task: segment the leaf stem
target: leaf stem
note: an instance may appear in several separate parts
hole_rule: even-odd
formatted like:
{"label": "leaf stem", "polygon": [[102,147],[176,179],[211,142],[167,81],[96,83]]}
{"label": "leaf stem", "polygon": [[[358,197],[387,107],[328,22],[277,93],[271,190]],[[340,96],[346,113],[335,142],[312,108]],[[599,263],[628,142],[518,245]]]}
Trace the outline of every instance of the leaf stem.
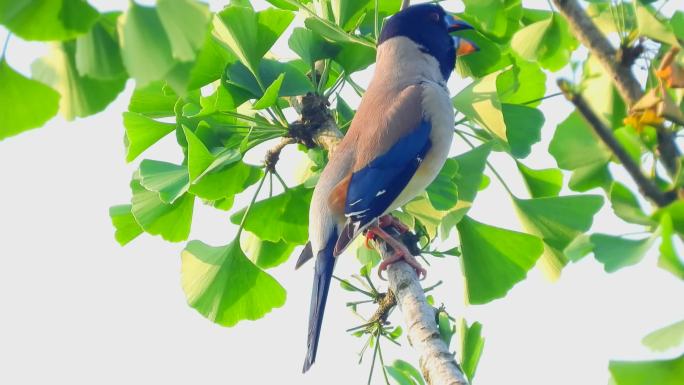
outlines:
{"label": "leaf stem", "polygon": [[[515,196],[512,192],[512,191],[501,176],[491,164],[489,161],[486,161],[486,164],[501,184],[511,197],[515,197]],[[456,129],[456,134],[458,134],[471,148],[475,148],[475,146],[467,139],[463,133],[457,130]]]}
{"label": "leaf stem", "polygon": [[527,105],[535,103],[547,99],[558,96],[563,95],[563,92],[559,92],[561,91],[555,93],[543,96],[543,97],[520,103],[522,105]]}
{"label": "leaf stem", "polygon": [[372,293],[371,293],[365,290],[361,289],[347,281],[340,278],[334,275],[333,274],[333,278],[342,283],[344,283],[357,291],[366,295],[371,298],[375,298]]}
{"label": "leaf stem", "polygon": [[0,60],[5,59],[6,54],[11,36],[12,36],[12,33],[8,31],[8,33],[4,41],[2,52],[0,55]]}
{"label": "leaf stem", "polygon": [[374,24],[375,30],[374,30],[376,42],[379,38],[380,29],[379,24],[379,0],[375,0],[374,3]]}
{"label": "leaf stem", "polygon": [[382,335],[381,330],[378,330],[378,335],[376,339],[376,346],[379,354],[380,362],[386,385],[390,385],[390,384],[386,371],[381,349],[380,346],[380,336]]}
{"label": "leaf stem", "polygon": [[274,170],[273,170],[272,174],[276,176],[276,177],[279,181],[285,190],[286,191],[290,190],[289,189],[289,188],[281,176]]}
{"label": "leaf stem", "polygon": [[376,346],[375,346],[372,360],[371,367],[369,372],[368,383],[366,384],[371,385],[371,382],[376,359],[378,353],[379,345],[376,340]]}
{"label": "leaf stem", "polygon": [[239,239],[241,234],[244,227],[245,222],[250,211],[252,207],[255,202],[258,195],[266,179],[266,177],[268,173],[266,173],[261,179],[259,184],[249,204],[246,209],[244,214],[240,222],[240,223],[236,238]]}

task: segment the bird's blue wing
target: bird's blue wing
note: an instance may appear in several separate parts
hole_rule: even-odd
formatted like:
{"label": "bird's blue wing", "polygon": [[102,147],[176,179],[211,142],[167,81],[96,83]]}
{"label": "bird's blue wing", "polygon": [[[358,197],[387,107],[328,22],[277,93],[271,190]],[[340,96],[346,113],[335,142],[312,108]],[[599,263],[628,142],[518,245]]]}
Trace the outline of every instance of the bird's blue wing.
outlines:
{"label": "bird's blue wing", "polygon": [[372,160],[368,165],[352,174],[346,197],[345,208],[345,214],[347,221],[335,247],[335,255],[340,254],[365,226],[380,216],[400,194],[412,178],[431,146],[430,136],[431,124],[424,119],[413,131],[401,138],[385,153]]}

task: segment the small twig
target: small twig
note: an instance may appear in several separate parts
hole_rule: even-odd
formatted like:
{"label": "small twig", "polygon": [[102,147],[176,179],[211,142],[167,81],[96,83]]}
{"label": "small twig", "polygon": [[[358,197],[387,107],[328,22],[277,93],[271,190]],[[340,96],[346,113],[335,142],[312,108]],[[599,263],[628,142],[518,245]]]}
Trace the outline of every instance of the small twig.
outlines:
{"label": "small twig", "polygon": [[[631,63],[619,60],[618,53],[607,38],[598,28],[576,0],[552,0],[563,16],[567,19],[574,34],[589,50],[598,60],[612,80],[620,94],[630,107],[637,103],[644,96],[644,91],[631,70]],[[663,163],[669,174],[674,177],[677,173],[678,163],[680,152],[675,142],[674,136],[662,125],[656,125],[659,152]]]}
{"label": "small twig", "polygon": [[294,139],[290,137],[284,137],[279,143],[272,148],[267,151],[264,162],[265,167],[267,172],[272,173],[279,177],[275,171],[275,167],[280,157],[280,154],[287,145],[295,143]]}
{"label": "small twig", "polygon": [[386,294],[381,294],[378,303],[378,308],[372,316],[370,317],[369,322],[370,323],[376,322],[385,323],[390,312],[396,304],[396,298],[391,290],[388,290]]}
{"label": "small twig", "polygon": [[569,101],[573,103],[579,113],[604,143],[620,161],[638,186],[643,195],[647,197],[659,207],[664,207],[674,200],[674,196],[667,195],[662,191],[649,179],[643,174],[641,169],[616,139],[611,131],[594,112],[584,99],[581,94],[572,91],[572,88],[566,80],[562,79],[558,81],[559,86]]}

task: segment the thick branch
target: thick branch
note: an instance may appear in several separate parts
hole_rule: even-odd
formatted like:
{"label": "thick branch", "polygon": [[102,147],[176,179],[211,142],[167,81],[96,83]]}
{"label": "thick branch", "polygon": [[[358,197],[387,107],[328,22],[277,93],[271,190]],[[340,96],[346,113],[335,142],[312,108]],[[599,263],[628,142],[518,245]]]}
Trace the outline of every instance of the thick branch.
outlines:
{"label": "thick branch", "polygon": [[[418,349],[420,356],[420,366],[423,374],[429,385],[467,385],[467,382],[453,355],[440,337],[439,330],[435,320],[435,311],[427,302],[419,280],[413,269],[406,262],[396,262],[388,268],[389,286],[393,296],[403,313],[409,340],[414,348]],[[301,115],[300,122],[313,121],[317,119],[309,119],[308,114],[315,116],[327,116],[327,120],[317,122],[314,132],[311,132],[311,139],[319,146],[333,153],[343,136],[331,114],[315,110],[327,106],[325,102],[317,100],[320,96],[310,94],[303,97],[294,103],[296,109]],[[378,248],[384,259],[392,255],[383,245]],[[391,307],[388,297],[388,302],[382,309]],[[379,312],[388,313],[384,309]],[[399,239],[398,233],[394,237]]]}
{"label": "thick branch", "polygon": [[[631,70],[631,61],[618,60],[617,52],[605,36],[596,26],[576,0],[551,0],[568,21],[573,32],[580,42],[587,47],[595,58],[599,61],[611,78],[621,96],[630,107],[637,103],[644,95],[644,91]],[[674,135],[661,125],[656,126],[658,133],[658,149],[663,163],[671,175],[676,175],[679,151],[676,145]]]}
{"label": "thick branch", "polygon": [[666,195],[649,179],[643,173],[637,164],[615,138],[612,132],[601,120],[595,113],[580,94],[572,91],[570,86],[563,80],[559,80],[559,86],[564,93],[567,99],[572,102],[578,111],[589,125],[606,145],[615,155],[620,161],[638,186],[642,194],[659,206],[663,207],[673,201],[675,197],[671,194]]}

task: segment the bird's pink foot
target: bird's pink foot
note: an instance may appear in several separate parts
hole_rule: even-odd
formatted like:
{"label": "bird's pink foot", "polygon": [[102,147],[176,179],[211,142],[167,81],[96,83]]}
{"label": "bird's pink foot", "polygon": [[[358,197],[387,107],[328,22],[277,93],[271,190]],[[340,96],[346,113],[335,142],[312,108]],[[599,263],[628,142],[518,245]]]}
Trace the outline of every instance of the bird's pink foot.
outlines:
{"label": "bird's pink foot", "polygon": [[410,252],[403,243],[397,240],[389,234],[380,226],[375,226],[368,229],[368,233],[371,233],[373,237],[377,236],[384,240],[394,251],[394,254],[390,257],[383,260],[378,269],[379,277],[384,280],[382,273],[384,271],[392,264],[402,260],[409,264],[416,272],[419,278],[426,278],[427,272]]}

